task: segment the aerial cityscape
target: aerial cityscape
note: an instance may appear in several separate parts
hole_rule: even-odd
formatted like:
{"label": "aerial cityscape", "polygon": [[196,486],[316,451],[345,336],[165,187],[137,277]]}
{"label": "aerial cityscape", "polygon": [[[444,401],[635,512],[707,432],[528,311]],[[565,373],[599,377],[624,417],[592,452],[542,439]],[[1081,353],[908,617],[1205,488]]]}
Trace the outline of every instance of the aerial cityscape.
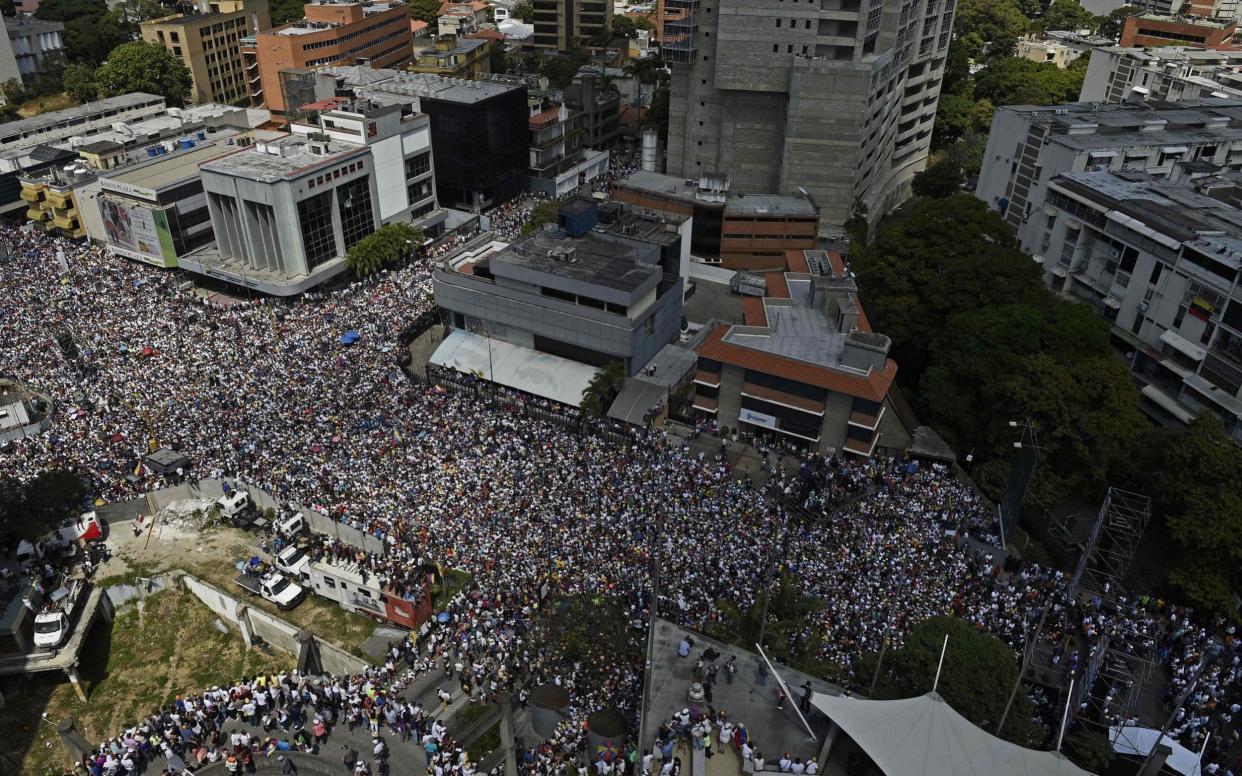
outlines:
{"label": "aerial cityscape", "polygon": [[1242,3],[1225,0],[0,0],[0,461],[0,776],[351,776],[1242,776]]}

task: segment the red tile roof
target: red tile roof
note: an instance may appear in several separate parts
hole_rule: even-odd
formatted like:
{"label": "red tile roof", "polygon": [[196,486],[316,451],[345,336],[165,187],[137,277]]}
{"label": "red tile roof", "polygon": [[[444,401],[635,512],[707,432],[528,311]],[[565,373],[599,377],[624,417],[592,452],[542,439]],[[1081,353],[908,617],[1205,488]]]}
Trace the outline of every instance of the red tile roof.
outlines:
{"label": "red tile roof", "polygon": [[496,41],[502,41],[506,38],[505,34],[497,30],[486,29],[477,31],[466,36],[467,38],[474,39],[484,39]]}
{"label": "red tile roof", "polygon": [[781,272],[769,272],[765,274],[767,282],[767,290],[766,297],[770,298],[785,299],[791,298],[789,289],[783,273]]}
{"label": "red tile roof", "polygon": [[845,275],[845,263],[843,258],[839,252],[826,252],[834,273],[841,275]]}
{"label": "red tile roof", "polygon": [[867,376],[852,375],[812,364],[730,343],[722,339],[731,326],[724,324],[715,327],[699,347],[698,352],[701,356],[725,363],[824,388],[831,391],[875,401],[883,401],[897,373],[897,364],[891,359],[887,360],[882,370],[872,369]]}
{"label": "red tile roof", "polygon": [[810,273],[810,268],[803,251],[791,249],[785,251],[785,258],[787,271],[798,273]]}
{"label": "red tile roof", "polygon": [[748,326],[761,326],[765,327],[768,325],[764,305],[762,299],[757,297],[744,297],[742,301],[743,315],[744,323]]}
{"label": "red tile roof", "polygon": [[425,29],[429,26],[427,22],[415,19],[411,19],[410,24],[410,29],[412,33],[417,33]]}

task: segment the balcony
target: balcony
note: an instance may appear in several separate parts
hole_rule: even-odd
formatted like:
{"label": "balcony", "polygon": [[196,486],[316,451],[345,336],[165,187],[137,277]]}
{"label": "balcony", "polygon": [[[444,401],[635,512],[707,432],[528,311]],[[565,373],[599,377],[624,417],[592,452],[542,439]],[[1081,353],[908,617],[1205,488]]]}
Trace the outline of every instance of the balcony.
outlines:
{"label": "balcony", "polygon": [[711,387],[719,387],[720,383],[720,374],[698,369],[694,378],[694,382]]}
{"label": "balcony", "polygon": [[880,434],[875,434],[870,441],[863,441],[851,438],[847,438],[843,445],[843,449],[847,452],[871,458]]}
{"label": "balcony", "polygon": [[49,217],[50,215],[47,211],[37,208],[31,207],[26,212],[26,217],[31,220],[36,222],[40,222]]}
{"label": "balcony", "polygon": [[825,401],[807,398],[775,389],[757,385],[747,382],[743,384],[742,395],[822,417],[825,409]]}
{"label": "balcony", "polygon": [[59,209],[72,208],[73,204],[71,192],[62,191],[58,191],[54,189],[48,189],[46,193],[46,201],[53,207]]}
{"label": "balcony", "polygon": [[852,412],[849,417],[848,422],[851,425],[870,430],[875,431],[878,427],[886,408],[881,406],[879,412],[874,415],[856,411]]}
{"label": "balcony", "polygon": [[44,191],[41,189],[34,189],[23,187],[20,193],[20,198],[30,203],[37,203],[42,201],[44,197]]}
{"label": "balcony", "polygon": [[692,406],[696,409],[711,414],[716,414],[718,405],[717,399],[700,396],[696,394],[694,398]]}
{"label": "balcony", "polygon": [[71,214],[61,215],[57,215],[52,219],[51,224],[57,228],[68,231],[72,231],[77,229],[76,216],[76,211]]}

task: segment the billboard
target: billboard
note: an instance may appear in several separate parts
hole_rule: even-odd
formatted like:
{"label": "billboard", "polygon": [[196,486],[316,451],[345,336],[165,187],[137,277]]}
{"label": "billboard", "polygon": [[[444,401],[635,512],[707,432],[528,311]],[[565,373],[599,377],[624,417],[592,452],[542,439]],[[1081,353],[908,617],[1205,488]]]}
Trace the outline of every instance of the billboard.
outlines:
{"label": "billboard", "polygon": [[108,198],[101,198],[99,202],[107,243],[111,252],[163,267],[173,267],[177,265],[175,250],[165,211],[136,203]]}

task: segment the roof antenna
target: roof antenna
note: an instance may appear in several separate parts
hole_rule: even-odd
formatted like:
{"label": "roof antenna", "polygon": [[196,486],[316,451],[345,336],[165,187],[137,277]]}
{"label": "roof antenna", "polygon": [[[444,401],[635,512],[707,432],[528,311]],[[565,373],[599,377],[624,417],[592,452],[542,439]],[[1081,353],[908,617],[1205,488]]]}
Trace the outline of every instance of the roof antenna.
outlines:
{"label": "roof antenna", "polygon": [[945,654],[947,650],[947,644],[949,637],[947,633],[946,633],[942,647],[937,669],[933,684],[932,692],[935,693],[937,689]]}

